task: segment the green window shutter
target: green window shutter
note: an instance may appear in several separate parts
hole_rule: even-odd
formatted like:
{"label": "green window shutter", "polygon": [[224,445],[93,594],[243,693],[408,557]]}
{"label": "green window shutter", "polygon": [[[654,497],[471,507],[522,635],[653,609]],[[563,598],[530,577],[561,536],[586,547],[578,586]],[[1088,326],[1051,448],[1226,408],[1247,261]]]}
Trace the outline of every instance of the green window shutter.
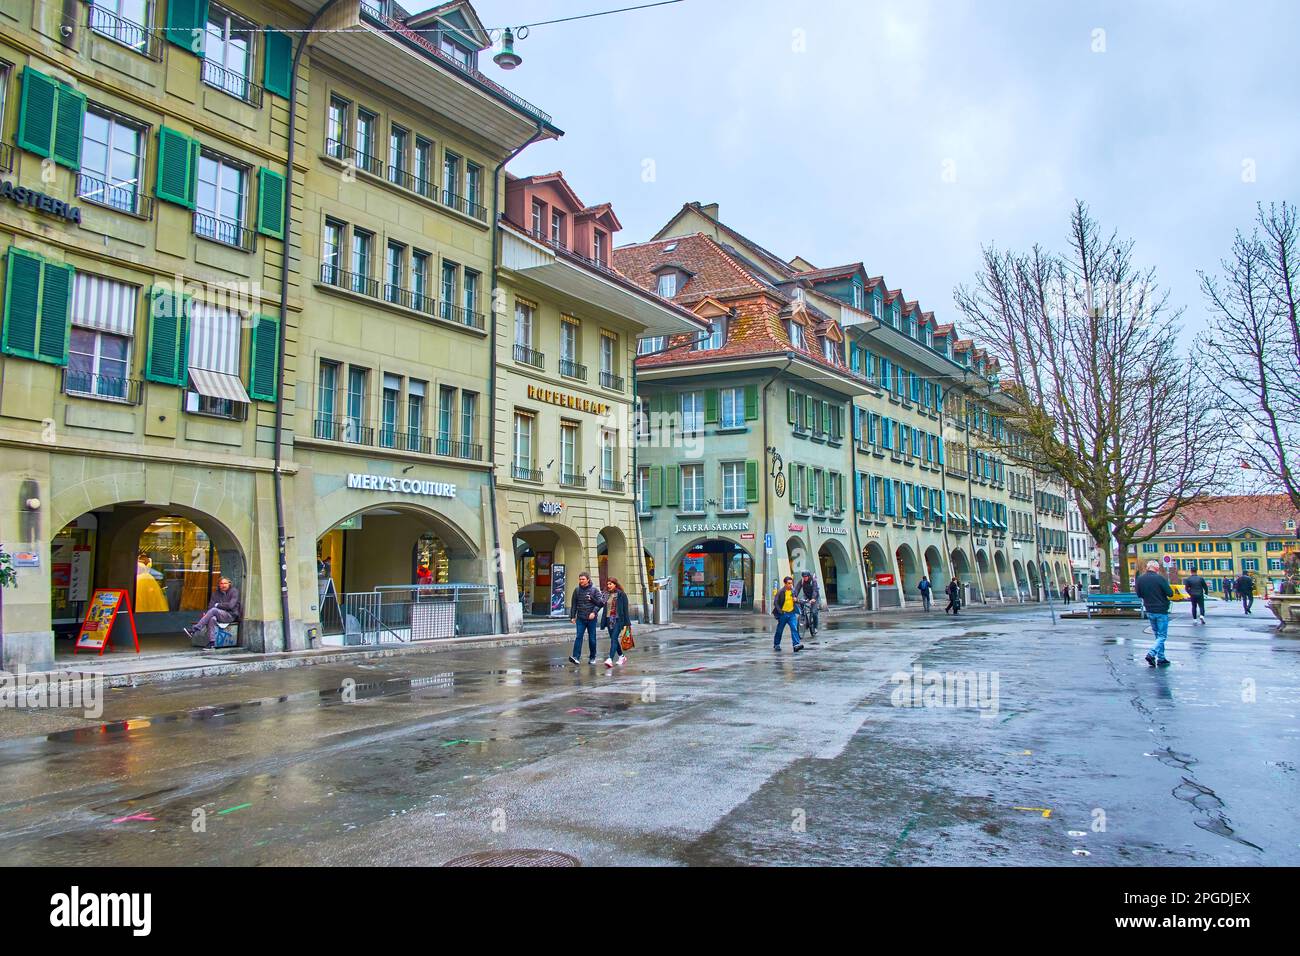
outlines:
{"label": "green window shutter", "polygon": [[158,135],[158,161],[155,193],[158,199],[180,205],[190,209],[194,208],[195,181],[197,177],[197,142],[186,135],[165,127],[160,127]]}
{"label": "green window shutter", "polygon": [[823,400],[820,404],[822,427],[823,432],[830,433],[831,427],[830,404]]}
{"label": "green window shutter", "polygon": [[716,424],[719,420],[719,391],[716,389],[707,389],[705,392],[705,424]]}
{"label": "green window shutter", "polygon": [[73,170],[79,170],[86,99],[85,95],[64,84],[58,84],[57,101],[53,140],[53,157],[57,163]]}
{"label": "green window shutter", "polygon": [[208,9],[208,0],[169,0],[164,31],[167,41],[197,56],[203,57],[203,41],[206,28]]}
{"label": "green window shutter", "polygon": [[791,425],[796,424],[798,420],[798,399],[796,393],[792,388],[787,388],[787,408],[788,420]]}
{"label": "green window shutter", "polygon": [[284,239],[285,201],[285,178],[281,174],[266,168],[258,168],[258,201],[257,232],[278,239]]}
{"label": "green window shutter", "polygon": [[675,507],[679,505],[680,492],[680,466],[669,466],[666,470],[665,504],[669,506]]}
{"label": "green window shutter", "polygon": [[745,418],[748,421],[758,419],[758,388],[756,384],[749,384],[744,387],[744,396]]}
{"label": "green window shutter", "polygon": [[746,502],[753,503],[759,501],[759,493],[758,462],[754,460],[750,460],[745,463]]}
{"label": "green window shutter", "polygon": [[663,497],[664,471],[663,466],[656,465],[651,467],[650,484],[650,507],[660,507],[663,503]]}
{"label": "green window shutter", "polygon": [[805,411],[803,423],[805,428],[811,429],[814,425],[816,421],[816,403],[813,397],[809,395],[804,397],[804,405]]}
{"label": "green window shutter", "polygon": [[188,299],[166,289],[155,287],[150,291],[149,337],[145,367],[145,376],[148,380],[173,385],[184,386],[187,378],[187,332],[189,305]]}
{"label": "green window shutter", "polygon": [[19,120],[15,140],[18,146],[42,157],[50,157],[54,142],[55,117],[59,83],[29,66],[23,69]]}
{"label": "green window shutter", "polygon": [[258,314],[253,330],[250,354],[249,384],[248,393],[255,400],[271,402],[276,400],[278,385],[279,322],[277,318]]}
{"label": "green window shutter", "polygon": [[11,246],[8,252],[5,285],[3,341],[3,353],[34,359],[37,358],[37,331],[40,308],[40,289],[43,261],[40,256]]}
{"label": "green window shutter", "polygon": [[288,100],[290,95],[293,46],[291,36],[268,28],[265,34],[265,57],[263,83],[266,90]]}
{"label": "green window shutter", "polygon": [[41,360],[60,365],[67,365],[71,300],[75,270],[72,266],[46,261],[43,265],[40,301],[40,319],[37,346],[37,357]]}

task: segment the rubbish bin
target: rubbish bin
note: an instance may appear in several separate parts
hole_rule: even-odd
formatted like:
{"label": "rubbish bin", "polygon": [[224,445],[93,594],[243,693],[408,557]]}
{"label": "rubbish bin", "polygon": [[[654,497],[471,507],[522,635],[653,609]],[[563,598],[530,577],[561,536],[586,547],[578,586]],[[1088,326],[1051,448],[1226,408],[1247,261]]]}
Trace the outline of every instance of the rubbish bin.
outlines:
{"label": "rubbish bin", "polygon": [[653,613],[653,623],[658,624],[667,624],[672,622],[672,609],[671,592],[669,586],[671,582],[668,578],[654,579],[652,587]]}

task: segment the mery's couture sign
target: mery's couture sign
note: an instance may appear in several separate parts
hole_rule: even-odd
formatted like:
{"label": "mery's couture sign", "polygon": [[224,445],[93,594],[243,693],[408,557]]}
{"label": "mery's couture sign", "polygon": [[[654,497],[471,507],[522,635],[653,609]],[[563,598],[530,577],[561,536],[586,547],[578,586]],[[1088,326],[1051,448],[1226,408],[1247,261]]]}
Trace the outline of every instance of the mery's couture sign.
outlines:
{"label": "mery's couture sign", "polygon": [[347,477],[347,488],[354,489],[390,493],[412,494],[430,496],[452,498],[456,497],[456,484],[416,479],[399,478],[380,475],[349,473]]}
{"label": "mery's couture sign", "polygon": [[0,181],[0,199],[44,213],[77,225],[81,225],[82,217],[80,207],[72,206],[45,193],[15,184],[10,181]]}
{"label": "mery's couture sign", "polygon": [[528,384],[527,393],[529,399],[550,403],[563,407],[586,412],[596,415],[604,415],[609,411],[610,405],[586,399],[570,394],[555,391]]}

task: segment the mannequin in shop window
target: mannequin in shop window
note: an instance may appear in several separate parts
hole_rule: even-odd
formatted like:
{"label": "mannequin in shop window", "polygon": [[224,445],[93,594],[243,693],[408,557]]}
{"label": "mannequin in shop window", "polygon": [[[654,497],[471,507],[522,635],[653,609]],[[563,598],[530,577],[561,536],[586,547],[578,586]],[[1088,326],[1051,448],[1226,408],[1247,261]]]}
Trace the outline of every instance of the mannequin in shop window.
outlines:
{"label": "mannequin in shop window", "polygon": [[152,560],[147,553],[139,553],[137,560],[137,571],[134,609],[136,613],[170,611],[170,607],[160,584],[161,574],[152,568]]}

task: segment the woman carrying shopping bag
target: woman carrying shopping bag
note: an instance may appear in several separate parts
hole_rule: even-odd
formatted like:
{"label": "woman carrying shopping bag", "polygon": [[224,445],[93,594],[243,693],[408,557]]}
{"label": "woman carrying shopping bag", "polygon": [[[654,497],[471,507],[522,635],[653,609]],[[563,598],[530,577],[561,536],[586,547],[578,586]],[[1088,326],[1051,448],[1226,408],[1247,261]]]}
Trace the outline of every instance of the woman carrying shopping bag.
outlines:
{"label": "woman carrying shopping bag", "polygon": [[613,668],[616,664],[620,666],[626,664],[625,650],[632,647],[628,597],[617,578],[609,578],[606,583],[608,598],[602,613],[601,625],[608,628],[610,637],[610,652],[604,662],[606,668]]}

